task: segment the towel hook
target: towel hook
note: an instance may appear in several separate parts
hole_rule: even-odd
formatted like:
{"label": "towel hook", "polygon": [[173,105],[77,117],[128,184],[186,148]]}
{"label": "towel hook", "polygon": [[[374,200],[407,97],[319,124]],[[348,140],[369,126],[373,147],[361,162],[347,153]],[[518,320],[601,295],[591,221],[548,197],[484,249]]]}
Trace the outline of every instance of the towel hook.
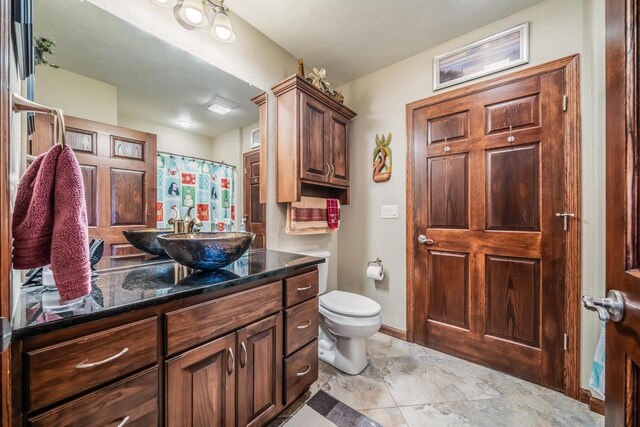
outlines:
{"label": "towel hook", "polygon": [[42,114],[48,114],[54,116],[54,136],[57,142],[59,141],[63,148],[66,147],[66,128],[64,119],[64,115],[61,109],[48,107],[25,98],[16,93],[12,93],[12,108],[14,112],[30,112]]}

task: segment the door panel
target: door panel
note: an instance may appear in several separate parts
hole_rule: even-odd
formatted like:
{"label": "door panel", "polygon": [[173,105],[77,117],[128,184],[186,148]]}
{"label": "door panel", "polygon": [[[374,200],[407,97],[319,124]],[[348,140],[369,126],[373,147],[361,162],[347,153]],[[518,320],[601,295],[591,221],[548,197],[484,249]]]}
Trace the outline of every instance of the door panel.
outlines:
{"label": "door panel", "polygon": [[539,301],[540,297],[539,288],[539,260],[487,256],[485,261],[486,287],[486,334],[535,347],[539,347]]}
{"label": "door panel", "polygon": [[238,375],[238,426],[260,426],[279,412],[282,407],[282,314],[278,314],[253,324],[237,332],[239,366]]}
{"label": "door panel", "polygon": [[230,427],[235,426],[236,387],[235,334],[231,334],[226,336],[175,357],[167,362],[167,395],[165,400],[168,426],[217,427]]}
{"label": "door panel", "polygon": [[638,61],[640,54],[637,42],[639,22],[638,2],[634,0],[606,0],[606,37],[607,41],[606,100],[606,291],[619,290],[625,299],[625,312],[620,322],[608,321],[606,329],[606,379],[605,420],[607,426],[640,426],[640,319],[640,218],[638,211],[640,200],[638,185],[640,174],[640,159],[638,133],[640,126],[638,112]]}
{"label": "door panel", "polygon": [[444,101],[426,105],[413,111],[414,197],[416,234],[426,235],[425,243],[415,247],[414,325],[416,342],[505,371],[559,390],[564,389],[564,354],[563,343],[565,303],[564,254],[562,220],[554,214],[564,210],[564,118],[562,107],[564,88],[564,70],[556,70],[492,87],[465,92]]}
{"label": "door panel", "polygon": [[301,152],[301,179],[324,182],[328,181],[327,174],[329,173],[328,166],[330,160],[327,156],[328,152],[325,147],[325,141],[330,141],[327,137],[328,128],[331,113],[324,105],[305,94],[300,94],[301,100],[300,104],[302,125],[300,126],[301,140],[300,148]]}
{"label": "door panel", "polygon": [[468,153],[458,155],[428,158],[428,176],[431,184],[428,188],[429,193],[428,198],[428,223],[430,227],[468,228],[468,202],[469,198],[468,189]]}
{"label": "door panel", "polygon": [[539,163],[538,144],[486,150],[486,200],[487,208],[486,229],[493,230],[508,230],[539,231],[539,211],[540,201],[538,188],[540,171]]}
{"label": "door panel", "polygon": [[469,254],[463,253],[455,253],[436,251],[429,251],[429,270],[431,274],[430,281],[433,285],[429,291],[430,298],[429,303],[430,310],[428,319],[468,329],[468,297],[469,275]]}
{"label": "door panel", "polygon": [[[115,255],[142,254],[131,246],[122,235],[122,230],[134,228],[152,228],[156,226],[156,136],[137,131],[73,117],[66,117],[68,145],[74,149],[83,175],[90,237],[105,240],[105,253]],[[36,156],[47,151],[53,143],[53,118],[45,115],[36,115],[36,132],[32,135],[29,153]]]}
{"label": "door panel", "polygon": [[256,236],[251,246],[252,249],[266,248],[266,204],[260,204],[260,155],[259,151],[254,151],[243,154],[244,176],[244,183],[243,204],[244,216],[246,219],[246,231],[255,232]]}
{"label": "door panel", "polygon": [[330,160],[331,167],[330,183],[337,185],[343,185],[348,186],[349,182],[348,138],[349,130],[349,120],[346,119],[332,112],[330,124],[330,144],[327,144],[326,149],[328,151],[327,155]]}

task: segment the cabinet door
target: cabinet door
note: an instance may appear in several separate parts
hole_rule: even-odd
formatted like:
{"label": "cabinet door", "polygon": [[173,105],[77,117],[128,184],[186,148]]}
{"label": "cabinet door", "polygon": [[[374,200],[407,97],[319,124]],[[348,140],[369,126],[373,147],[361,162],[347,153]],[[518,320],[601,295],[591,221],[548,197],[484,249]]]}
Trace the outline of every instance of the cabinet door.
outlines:
{"label": "cabinet door", "polygon": [[167,426],[220,427],[235,427],[236,382],[235,377],[235,334],[231,334],[191,350],[176,357],[167,362],[167,394],[165,399],[167,410]]}
{"label": "cabinet door", "polygon": [[331,184],[348,186],[349,182],[349,175],[348,138],[349,120],[338,114],[332,112],[329,123],[329,131],[330,143],[326,145],[329,151],[327,155],[331,168],[331,172],[329,176],[329,181]]}
{"label": "cabinet door", "polygon": [[325,144],[329,141],[328,134],[328,125],[331,113],[326,106],[305,94],[303,92],[300,96],[301,119],[300,132],[300,137],[301,179],[322,182],[328,182],[329,166],[329,161]]}
{"label": "cabinet door", "polygon": [[282,409],[282,366],[283,362],[282,327],[282,314],[278,314],[255,323],[237,332],[238,352],[238,426],[260,426],[273,417]]}

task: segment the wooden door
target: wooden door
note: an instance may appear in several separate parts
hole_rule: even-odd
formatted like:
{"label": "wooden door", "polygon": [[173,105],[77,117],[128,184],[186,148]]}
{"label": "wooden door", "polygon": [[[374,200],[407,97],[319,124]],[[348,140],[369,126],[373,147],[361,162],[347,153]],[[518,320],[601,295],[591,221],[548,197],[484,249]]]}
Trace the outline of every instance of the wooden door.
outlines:
{"label": "wooden door", "polygon": [[237,332],[238,354],[238,384],[238,426],[261,426],[282,410],[282,367],[283,361],[282,330],[282,314],[278,314],[255,323]]}
{"label": "wooden door", "polygon": [[300,93],[300,118],[301,122],[300,131],[300,154],[301,160],[300,179],[321,182],[328,182],[330,170],[329,164],[328,151],[325,147],[325,142],[329,140],[328,135],[328,125],[330,121],[331,112],[328,108],[318,101],[304,93]]}
{"label": "wooden door", "polygon": [[236,383],[235,334],[231,334],[182,354],[166,362],[167,368],[166,388],[167,392],[165,398],[167,423],[168,427],[180,427],[184,426],[199,427],[235,427]]}
{"label": "wooden door", "polygon": [[[154,228],[156,224],[156,136],[138,131],[73,117],[66,117],[67,141],[77,156],[83,175],[90,237],[105,240],[105,255],[126,255],[140,253],[123,238],[122,230],[139,228]],[[36,115],[36,131],[32,136],[28,152],[36,156],[48,150],[53,142],[53,120],[51,116]]]}
{"label": "wooden door", "polygon": [[[411,293],[413,332],[416,342],[560,390],[565,389],[565,238],[562,218],[555,215],[566,210],[565,165],[564,161],[567,112],[563,111],[565,84],[565,69],[547,65],[539,72],[516,75],[437,96],[408,106],[413,157],[410,191],[411,262]],[[575,234],[579,222],[569,223]]]}
{"label": "wooden door", "polygon": [[606,163],[606,291],[620,290],[625,300],[625,311],[621,321],[609,321],[606,330],[606,385],[605,414],[607,426],[640,426],[640,242],[638,208],[640,201],[638,193],[639,167],[640,158],[638,136],[639,123],[638,110],[638,65],[639,53],[636,35],[639,27],[638,2],[634,0],[607,0],[606,5]]}
{"label": "wooden door", "polygon": [[329,133],[330,143],[326,144],[327,154],[331,168],[331,172],[329,176],[329,182],[334,185],[349,186],[349,163],[348,148],[349,120],[342,116],[336,113],[332,113],[329,123]]}
{"label": "wooden door", "polygon": [[243,154],[244,171],[243,200],[243,216],[246,220],[246,230],[257,234],[251,246],[251,249],[266,248],[266,204],[260,203],[260,191],[261,185],[260,164],[260,151],[257,150]]}

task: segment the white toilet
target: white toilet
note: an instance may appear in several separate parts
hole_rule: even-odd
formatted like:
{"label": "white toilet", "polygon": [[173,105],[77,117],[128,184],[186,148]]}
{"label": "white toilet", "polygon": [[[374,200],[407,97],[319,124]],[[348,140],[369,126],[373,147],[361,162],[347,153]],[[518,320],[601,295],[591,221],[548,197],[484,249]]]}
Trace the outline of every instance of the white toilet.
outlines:
{"label": "white toilet", "polygon": [[319,309],[320,315],[319,348],[319,358],[346,373],[354,375],[358,374],[366,368],[367,364],[366,348],[365,341],[378,331],[381,325],[380,305],[371,299],[357,294],[340,291],[333,291],[326,293],[328,281],[328,264],[331,253],[324,251],[320,252],[308,252],[304,254],[325,259],[325,263],[319,265]]}

